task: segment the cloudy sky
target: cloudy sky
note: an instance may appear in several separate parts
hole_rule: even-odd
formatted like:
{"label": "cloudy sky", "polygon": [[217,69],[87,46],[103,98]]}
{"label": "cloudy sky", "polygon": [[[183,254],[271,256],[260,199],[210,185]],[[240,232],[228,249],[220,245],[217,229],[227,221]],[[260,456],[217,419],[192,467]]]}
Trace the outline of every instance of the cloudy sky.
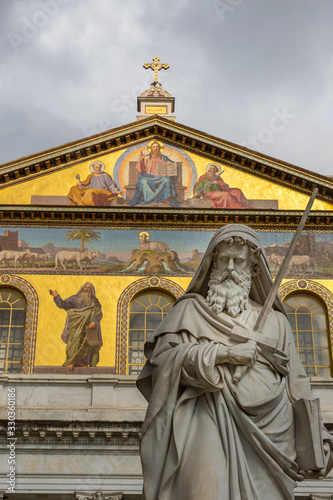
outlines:
{"label": "cloudy sky", "polygon": [[176,117],[178,122],[325,175],[333,175],[331,147],[333,132],[333,0],[85,0],[0,0],[0,164],[136,120],[136,98],[153,80],[153,71],[143,69],[142,64],[157,55],[171,66],[169,70],[161,72],[160,82],[176,99]]}

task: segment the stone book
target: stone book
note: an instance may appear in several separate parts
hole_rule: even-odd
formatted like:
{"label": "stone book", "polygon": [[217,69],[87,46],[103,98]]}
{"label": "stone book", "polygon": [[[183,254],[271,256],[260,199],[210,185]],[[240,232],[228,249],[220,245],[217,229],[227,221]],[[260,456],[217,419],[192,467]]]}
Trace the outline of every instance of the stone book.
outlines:
{"label": "stone book", "polygon": [[320,404],[319,398],[312,400],[308,400],[303,398],[293,403],[293,408],[295,419],[296,452],[297,456],[296,460],[301,470],[305,471],[312,470],[319,470],[325,467],[324,453],[322,440],[321,429]]}

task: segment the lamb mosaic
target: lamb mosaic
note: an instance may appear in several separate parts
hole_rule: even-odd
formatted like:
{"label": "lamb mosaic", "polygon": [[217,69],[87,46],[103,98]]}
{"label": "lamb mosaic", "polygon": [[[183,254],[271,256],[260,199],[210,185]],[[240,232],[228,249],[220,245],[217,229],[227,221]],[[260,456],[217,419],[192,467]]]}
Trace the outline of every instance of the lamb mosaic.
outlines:
{"label": "lamb mosaic", "polygon": [[[69,228],[17,228],[12,227],[0,230],[0,269],[10,272],[19,271],[20,273],[35,274],[53,273],[57,274],[132,275],[160,274],[182,276],[193,276],[202,258],[203,252],[213,233],[209,231],[152,230],[148,231],[130,229],[124,230],[117,229]],[[333,268],[333,235],[329,233],[316,232],[302,234],[290,263],[287,276],[300,276],[330,278]],[[293,235],[291,232],[261,232],[259,234],[266,251],[270,267],[273,274],[279,269]]]}

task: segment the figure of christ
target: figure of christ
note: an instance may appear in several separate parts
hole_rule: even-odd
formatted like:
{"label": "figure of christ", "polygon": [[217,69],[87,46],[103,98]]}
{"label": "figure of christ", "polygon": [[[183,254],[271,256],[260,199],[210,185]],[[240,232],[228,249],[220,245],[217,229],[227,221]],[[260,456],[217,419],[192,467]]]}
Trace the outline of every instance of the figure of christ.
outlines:
{"label": "figure of christ", "polygon": [[199,198],[200,196],[213,202],[214,204],[214,208],[249,208],[245,197],[241,190],[237,188],[230,188],[218,175],[221,171],[220,167],[214,164],[209,164],[206,168],[206,173],[199,178],[193,189],[194,194],[194,198]]}
{"label": "figure of christ", "polygon": [[[327,474],[333,465],[332,457],[333,437],[316,422],[316,429],[323,442],[325,467],[302,471],[297,461],[293,404],[298,400],[314,400],[309,382],[297,354],[290,325],[282,303],[277,296],[264,326],[260,346],[251,340],[238,342],[232,339],[232,331],[236,326],[252,330],[258,318],[267,295],[273,283],[264,250],[257,235],[251,228],[235,224],[224,227],[214,235],[199,267],[187,290],[153,334],[147,340],[145,347],[146,363],[138,379],[138,387],[149,402],[148,408],[142,431],[141,454],[144,481],[143,500],[190,500],[201,498],[208,500],[292,500],[296,483],[306,478],[319,478]],[[239,366],[248,367],[241,379],[235,384],[233,375]],[[311,450],[303,448],[303,455]]]}
{"label": "figure of christ", "polygon": [[105,172],[105,165],[99,161],[95,161],[89,167],[92,173],[83,182],[78,179],[77,186],[72,186],[67,196],[71,201],[71,205],[105,206],[108,206],[110,202],[119,195],[123,193],[118,187],[109,174]]}
{"label": "figure of christ", "polygon": [[[66,349],[66,358],[63,366],[71,371],[76,367],[85,367],[89,366],[94,367],[98,364],[99,358],[99,351],[102,345],[102,340],[100,324],[102,317],[102,309],[100,303],[96,297],[94,287],[92,283],[85,283],[76,294],[66,299],[62,299],[56,290],[48,290],[58,308],[68,311],[64,329],[61,338],[67,344]],[[93,346],[88,342],[87,335],[87,329],[94,333],[97,340]]]}
{"label": "figure of christ", "polygon": [[175,188],[176,177],[161,176],[156,174],[156,165],[159,163],[164,163],[167,165],[173,163],[167,156],[161,154],[160,145],[157,141],[151,144],[151,152],[145,156],[141,151],[136,167],[136,169],[139,174],[138,180],[136,186],[136,191],[134,197],[128,203],[131,207],[138,204],[143,205],[148,204],[155,205],[162,202],[167,203],[173,207],[178,207],[181,205],[177,200],[177,194]]}

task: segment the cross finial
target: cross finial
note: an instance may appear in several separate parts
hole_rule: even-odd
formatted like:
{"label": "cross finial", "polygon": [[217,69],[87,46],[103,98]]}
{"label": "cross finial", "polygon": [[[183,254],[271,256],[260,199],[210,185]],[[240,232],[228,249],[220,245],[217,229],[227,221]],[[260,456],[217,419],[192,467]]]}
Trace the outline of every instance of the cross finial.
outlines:
{"label": "cross finial", "polygon": [[168,70],[167,69],[169,68],[169,64],[163,63],[165,64],[160,63],[160,58],[157,56],[155,56],[152,63],[147,63],[147,62],[142,66],[146,69],[150,69],[154,70],[154,82],[158,82],[158,71],[162,69]]}

